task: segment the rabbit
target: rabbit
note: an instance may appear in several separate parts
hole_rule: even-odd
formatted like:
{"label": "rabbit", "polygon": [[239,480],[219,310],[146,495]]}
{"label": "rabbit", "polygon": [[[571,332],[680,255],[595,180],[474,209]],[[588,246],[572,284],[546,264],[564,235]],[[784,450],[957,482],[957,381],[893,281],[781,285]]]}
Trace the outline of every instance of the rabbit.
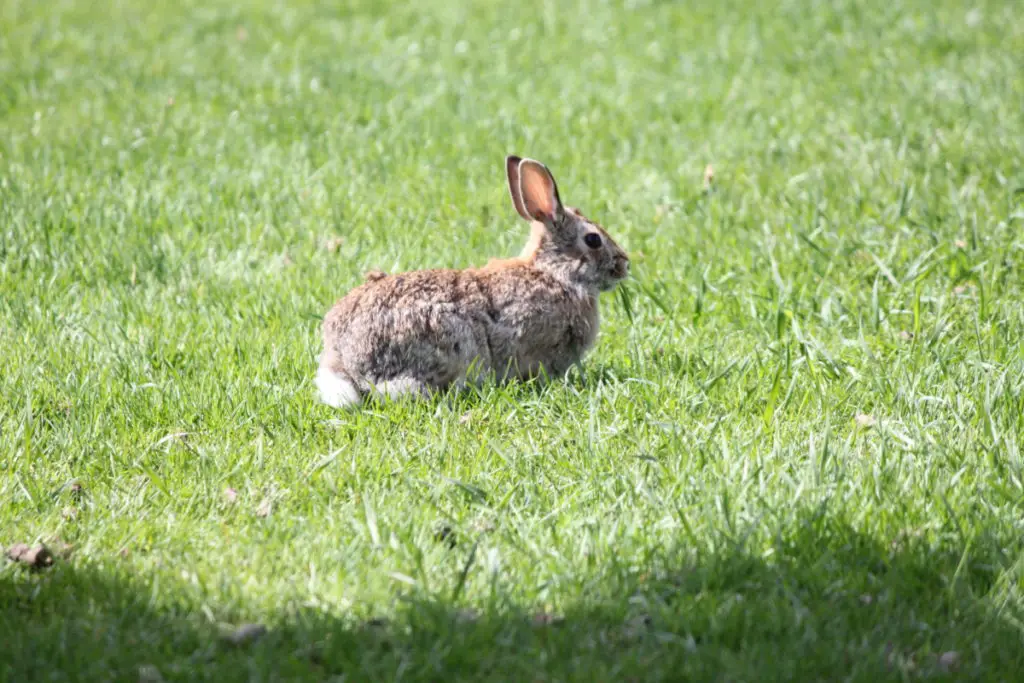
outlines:
{"label": "rabbit", "polygon": [[385,397],[426,396],[454,385],[458,387],[491,375],[501,382],[562,375],[579,361],[595,342],[599,327],[598,294],[615,288],[629,273],[629,257],[600,226],[586,218],[579,210],[562,205],[554,177],[542,162],[509,154],[505,161],[508,186],[515,211],[531,225],[531,236],[519,257],[492,260],[480,268],[424,270],[387,274],[375,270],[330,309],[322,324],[323,346],[316,382],[321,402],[338,409],[358,404],[369,395]]}

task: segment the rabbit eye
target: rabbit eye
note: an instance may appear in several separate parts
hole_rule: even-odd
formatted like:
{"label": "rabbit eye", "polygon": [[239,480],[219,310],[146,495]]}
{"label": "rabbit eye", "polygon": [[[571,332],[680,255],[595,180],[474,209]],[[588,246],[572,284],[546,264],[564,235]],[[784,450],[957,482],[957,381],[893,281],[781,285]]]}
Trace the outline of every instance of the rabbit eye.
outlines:
{"label": "rabbit eye", "polygon": [[587,246],[592,249],[596,249],[600,247],[602,243],[600,235],[596,233],[589,233],[584,236],[583,240],[586,245]]}

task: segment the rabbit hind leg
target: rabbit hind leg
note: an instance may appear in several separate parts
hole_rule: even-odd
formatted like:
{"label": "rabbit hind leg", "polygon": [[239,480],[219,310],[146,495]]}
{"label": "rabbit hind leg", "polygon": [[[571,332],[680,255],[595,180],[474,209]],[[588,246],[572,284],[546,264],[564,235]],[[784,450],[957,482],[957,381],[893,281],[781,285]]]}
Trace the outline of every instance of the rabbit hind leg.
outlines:
{"label": "rabbit hind leg", "polygon": [[376,384],[372,385],[372,392],[377,395],[391,400],[395,400],[406,397],[423,398],[429,396],[430,391],[430,387],[427,383],[420,380],[408,377],[402,377],[383,381]]}
{"label": "rabbit hind leg", "polygon": [[354,383],[342,374],[333,371],[325,366],[320,366],[315,379],[315,383],[319,391],[320,398],[323,403],[334,408],[344,408],[359,404],[361,400],[361,395]]}

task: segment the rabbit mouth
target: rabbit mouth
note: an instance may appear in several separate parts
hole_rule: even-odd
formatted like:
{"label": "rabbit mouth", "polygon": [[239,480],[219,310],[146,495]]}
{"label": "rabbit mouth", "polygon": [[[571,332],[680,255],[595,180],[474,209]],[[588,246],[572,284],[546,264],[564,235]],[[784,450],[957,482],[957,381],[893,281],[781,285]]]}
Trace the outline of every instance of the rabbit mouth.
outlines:
{"label": "rabbit mouth", "polygon": [[616,287],[619,283],[627,278],[629,274],[629,264],[628,260],[619,260],[602,280],[599,287],[601,291],[608,291]]}
{"label": "rabbit mouth", "polygon": [[618,269],[600,283],[599,288],[602,291],[609,291],[613,289],[628,276],[628,271],[624,269]]}
{"label": "rabbit mouth", "polygon": [[622,278],[618,279],[614,279],[608,280],[600,284],[599,290],[603,292],[607,292],[615,289],[622,280]]}
{"label": "rabbit mouth", "polygon": [[621,260],[615,264],[615,266],[612,272],[612,278],[617,281],[625,279],[629,273],[629,260]]}

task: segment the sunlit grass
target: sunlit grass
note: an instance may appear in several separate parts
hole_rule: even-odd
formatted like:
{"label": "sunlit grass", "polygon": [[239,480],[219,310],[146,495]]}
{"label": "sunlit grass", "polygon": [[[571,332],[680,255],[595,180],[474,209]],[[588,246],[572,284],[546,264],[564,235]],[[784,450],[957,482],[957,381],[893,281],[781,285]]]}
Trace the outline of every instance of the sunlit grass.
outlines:
{"label": "sunlit grass", "polygon": [[[42,573],[0,565],[0,670],[4,679],[136,680],[147,666],[169,679],[638,680],[869,680],[957,673],[970,679],[1011,680],[1024,668],[1022,587],[1024,384],[1024,201],[1024,20],[1014,2],[787,2],[369,3],[36,2],[8,0],[0,13],[0,546],[41,541],[68,554]],[[426,402],[335,412],[315,401],[319,317],[367,271],[470,265],[517,253],[528,235],[507,200],[502,161],[508,152],[540,158],[554,170],[564,200],[597,219],[633,257],[633,280],[602,300],[602,336],[582,370],[548,386],[491,386]],[[218,634],[248,621],[268,625],[268,634],[248,647],[225,645]]]}

